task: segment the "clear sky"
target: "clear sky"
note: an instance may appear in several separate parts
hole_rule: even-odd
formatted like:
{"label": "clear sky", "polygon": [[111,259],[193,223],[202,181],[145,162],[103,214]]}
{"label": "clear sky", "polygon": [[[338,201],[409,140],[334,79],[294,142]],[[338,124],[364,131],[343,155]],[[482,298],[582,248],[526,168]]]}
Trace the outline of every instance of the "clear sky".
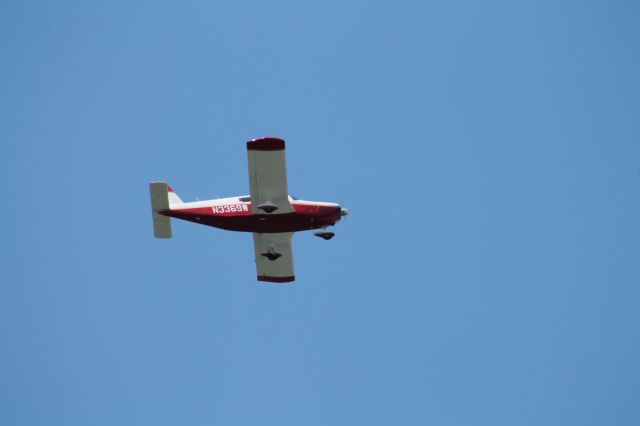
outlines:
{"label": "clear sky", "polygon": [[[631,1],[453,1],[449,2],[149,1],[1,2],[0,8],[0,150],[2,186],[0,257],[0,425],[636,425],[640,424],[640,5]],[[335,227],[336,237],[328,242],[303,232],[294,238],[295,286],[257,283],[251,234],[231,233],[176,220],[172,241],[153,239],[147,182],[165,178],[185,201],[248,193],[245,141],[267,135],[286,139],[290,192],[300,198],[339,202],[353,213]]]}

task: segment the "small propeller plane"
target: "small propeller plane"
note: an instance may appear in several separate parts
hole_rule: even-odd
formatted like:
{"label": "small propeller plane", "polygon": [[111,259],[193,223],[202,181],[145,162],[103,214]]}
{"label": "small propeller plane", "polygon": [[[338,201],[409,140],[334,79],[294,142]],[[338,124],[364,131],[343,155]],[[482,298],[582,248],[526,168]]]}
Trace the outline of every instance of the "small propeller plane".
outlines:
{"label": "small propeller plane", "polygon": [[294,233],[307,230],[320,230],[313,235],[329,241],[335,234],[325,228],[333,225],[350,212],[336,203],[304,201],[291,196],[288,192],[285,157],[285,140],[272,137],[265,137],[247,142],[250,195],[184,203],[166,182],[150,182],[150,193],[153,218],[154,234],[156,238],[172,238],[171,218],[181,219],[230,231],[252,232],[253,238],[258,281],[282,283],[295,281],[291,241]]}

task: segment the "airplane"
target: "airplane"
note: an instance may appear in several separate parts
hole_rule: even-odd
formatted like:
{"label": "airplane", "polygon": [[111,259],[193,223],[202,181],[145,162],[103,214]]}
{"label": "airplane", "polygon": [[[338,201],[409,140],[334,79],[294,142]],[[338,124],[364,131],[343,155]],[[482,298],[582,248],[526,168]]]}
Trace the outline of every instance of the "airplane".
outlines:
{"label": "airplane", "polygon": [[205,201],[183,202],[165,181],[150,182],[150,194],[155,238],[172,238],[171,217],[227,230],[253,233],[254,250],[258,281],[277,283],[289,283],[295,280],[292,250],[292,238],[295,232],[310,230],[320,230],[313,235],[329,241],[336,233],[326,230],[327,226],[333,226],[343,217],[349,214],[348,210],[335,203],[300,200],[288,194],[285,154],[285,140],[273,137],[264,137],[247,142],[250,195],[215,199]]}

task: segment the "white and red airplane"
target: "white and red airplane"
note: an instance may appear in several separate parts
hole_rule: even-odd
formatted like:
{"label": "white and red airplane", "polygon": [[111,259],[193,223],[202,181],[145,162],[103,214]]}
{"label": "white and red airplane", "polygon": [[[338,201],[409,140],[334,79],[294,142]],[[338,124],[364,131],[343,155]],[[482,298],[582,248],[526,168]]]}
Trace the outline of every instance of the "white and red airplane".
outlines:
{"label": "white and red airplane", "polygon": [[294,232],[317,229],[323,230],[313,234],[328,241],[336,234],[326,230],[326,226],[331,226],[350,213],[335,203],[304,201],[288,195],[285,156],[285,141],[279,138],[267,137],[247,142],[250,189],[250,195],[184,203],[166,182],[150,182],[150,190],[155,238],[172,238],[171,217],[228,230],[253,233],[257,279],[261,281],[280,283],[291,282],[295,279],[293,264],[291,240]]}

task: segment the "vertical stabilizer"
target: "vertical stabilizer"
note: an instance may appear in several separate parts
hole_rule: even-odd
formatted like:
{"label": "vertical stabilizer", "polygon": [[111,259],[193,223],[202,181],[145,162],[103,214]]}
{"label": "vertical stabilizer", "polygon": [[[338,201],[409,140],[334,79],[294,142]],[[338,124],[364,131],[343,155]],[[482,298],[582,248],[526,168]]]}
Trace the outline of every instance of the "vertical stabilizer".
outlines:
{"label": "vertical stabilizer", "polygon": [[183,202],[178,195],[174,192],[172,188],[167,184],[168,198],[170,206],[171,205],[180,204],[184,203]]}

